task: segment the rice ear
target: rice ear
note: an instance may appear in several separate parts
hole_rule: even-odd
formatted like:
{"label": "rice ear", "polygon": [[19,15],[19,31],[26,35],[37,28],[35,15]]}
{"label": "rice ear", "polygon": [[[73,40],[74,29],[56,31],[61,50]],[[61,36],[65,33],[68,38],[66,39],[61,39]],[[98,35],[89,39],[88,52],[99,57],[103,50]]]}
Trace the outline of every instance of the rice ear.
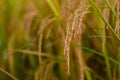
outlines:
{"label": "rice ear", "polygon": [[64,50],[64,54],[66,58],[67,66],[67,74],[70,75],[70,55],[69,57],[70,51],[70,43],[72,39],[73,35],[75,38],[76,34],[81,34],[84,30],[83,29],[83,25],[82,27],[83,22],[82,22],[84,18],[84,17],[86,14],[87,12],[88,14],[88,6],[86,5],[86,1],[85,0],[81,1],[81,2],[78,8],[78,10],[77,8],[73,14],[72,13],[68,20],[67,25],[67,32],[65,42]]}

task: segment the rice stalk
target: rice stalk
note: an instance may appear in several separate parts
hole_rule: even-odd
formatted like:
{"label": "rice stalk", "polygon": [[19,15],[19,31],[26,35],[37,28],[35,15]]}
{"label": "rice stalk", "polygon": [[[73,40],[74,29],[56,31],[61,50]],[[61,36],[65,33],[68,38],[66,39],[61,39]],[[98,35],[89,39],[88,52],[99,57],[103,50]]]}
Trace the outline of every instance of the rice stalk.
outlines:
{"label": "rice stalk", "polygon": [[18,80],[18,79],[3,69],[1,68],[0,67],[0,71],[7,75],[12,79],[14,80]]}
{"label": "rice stalk", "polygon": [[[120,2],[117,0],[115,0],[116,12],[116,22],[115,29],[116,35],[117,33],[120,38]],[[120,58],[119,60],[120,56],[120,52],[119,54],[120,50],[120,45],[118,45],[117,51],[118,57],[117,57],[120,62]],[[120,79],[120,64],[118,67],[118,76]]]}
{"label": "rice stalk", "polygon": [[116,72],[118,68],[117,69],[117,65],[114,65],[113,73],[113,77],[112,80],[116,80],[117,76],[117,73]]}
{"label": "rice stalk", "polygon": [[[41,65],[42,61],[41,53],[42,51],[42,44],[43,32],[45,28],[46,26],[47,28],[47,24],[48,25],[54,21],[56,19],[54,18],[51,19],[47,18],[43,20],[40,25],[39,31],[38,35],[39,34],[38,49],[39,55],[39,62]],[[47,22],[47,23],[46,24],[46,22]]]}
{"label": "rice stalk", "polygon": [[[51,23],[57,19],[53,18],[45,17],[47,18],[43,19],[39,27],[38,32],[39,37],[38,42],[38,51],[39,63],[40,69],[39,67],[40,72],[39,70],[40,74],[40,75],[48,74],[44,72],[44,74],[41,73],[44,71],[42,71],[44,68],[45,67],[40,65],[42,65],[44,61],[42,59],[42,45],[43,41],[42,43],[43,35],[43,33],[46,27]],[[40,80],[43,79],[41,80],[46,80],[44,76],[43,78],[41,75],[40,79]],[[42,70],[41,71],[41,69],[42,69]],[[39,75],[38,76],[39,78]]]}
{"label": "rice stalk", "polygon": [[116,4],[116,22],[115,31],[119,36],[120,38],[120,2],[117,0],[115,0]]}
{"label": "rice stalk", "polygon": [[39,72],[40,74],[39,69],[40,68],[38,68],[35,73],[34,76],[34,80],[39,80],[40,79]]}
{"label": "rice stalk", "polygon": [[[78,79],[80,80],[84,80],[84,70],[83,59],[82,52],[82,48],[75,47],[75,53],[78,61],[79,69],[79,76],[78,74],[79,78]],[[78,45],[82,46],[82,32],[81,34],[77,36],[76,40],[76,44],[80,44]],[[84,30],[83,28],[82,30]]]}
{"label": "rice stalk", "polygon": [[[15,36],[13,33],[8,42],[8,56],[9,68],[11,74],[15,74],[14,68],[15,70],[14,64],[15,66],[14,61],[14,44],[13,46],[14,42]],[[10,55],[12,56],[9,56]]]}
{"label": "rice stalk", "polygon": [[[108,79],[111,80],[112,78],[112,77],[111,74],[112,76],[111,72],[111,68],[109,60],[106,58],[105,57],[106,67],[107,67]],[[107,49],[106,46],[107,48],[106,43],[107,45],[106,37],[103,37],[102,40],[102,50],[103,54],[108,55]],[[109,21],[109,16],[110,12],[109,14],[109,9],[105,8],[103,11],[104,18],[108,21]],[[102,35],[105,36],[106,36],[106,26],[107,28],[106,24],[103,23],[103,31]]]}
{"label": "rice stalk", "polygon": [[30,35],[30,32],[32,25],[33,18],[38,15],[38,10],[37,10],[35,5],[34,5],[32,1],[29,1],[27,5],[25,6],[26,10],[26,13],[24,15],[24,23],[27,34]]}
{"label": "rice stalk", "polygon": [[52,62],[48,63],[44,73],[44,79],[42,80],[50,80],[51,72],[55,63],[54,61],[50,61]]}
{"label": "rice stalk", "polygon": [[[71,42],[73,35],[75,38],[76,34],[79,34],[77,33],[81,34],[82,32],[82,27],[83,29],[82,25],[83,21],[82,23],[84,17],[86,14],[87,12],[88,14],[88,6],[86,5],[86,1],[81,1],[81,2],[78,9],[76,9],[76,11],[72,14],[68,20],[67,27],[67,32],[65,40],[64,52],[65,58],[66,56],[67,68],[67,74],[70,75],[70,55],[69,57],[70,51],[70,42]],[[76,20],[79,20],[79,24],[78,25]]]}

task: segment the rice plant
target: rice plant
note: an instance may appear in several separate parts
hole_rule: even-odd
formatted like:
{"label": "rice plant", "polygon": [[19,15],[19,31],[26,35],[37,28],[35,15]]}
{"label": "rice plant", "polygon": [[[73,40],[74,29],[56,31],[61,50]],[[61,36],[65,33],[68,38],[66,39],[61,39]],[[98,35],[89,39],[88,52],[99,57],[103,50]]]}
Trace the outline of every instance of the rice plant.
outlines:
{"label": "rice plant", "polygon": [[0,80],[119,80],[120,78],[120,0],[0,0]]}

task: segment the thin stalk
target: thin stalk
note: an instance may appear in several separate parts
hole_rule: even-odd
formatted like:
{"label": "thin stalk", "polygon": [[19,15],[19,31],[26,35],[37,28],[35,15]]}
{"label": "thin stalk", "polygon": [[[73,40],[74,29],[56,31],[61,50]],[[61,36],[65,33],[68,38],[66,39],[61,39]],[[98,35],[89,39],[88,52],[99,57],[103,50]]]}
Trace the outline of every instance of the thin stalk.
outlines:
{"label": "thin stalk", "polygon": [[[15,74],[14,68],[15,70],[14,64],[15,66],[14,61],[14,54],[13,56],[14,51],[13,47],[14,41],[14,37],[15,39],[14,33],[10,38],[8,44],[8,56],[9,68],[11,74]],[[9,56],[10,55],[12,56]]]}
{"label": "thin stalk", "polygon": [[[84,70],[83,61],[82,52],[82,48],[77,48],[76,46],[75,51],[76,54],[75,54],[78,60],[79,68],[79,74],[80,72],[79,76],[79,80],[84,80]],[[80,44],[81,46],[82,44],[82,34],[81,34],[79,35],[78,36],[76,42]],[[79,38],[79,39],[78,40],[78,38]]]}
{"label": "thin stalk", "polygon": [[6,71],[4,69],[0,68],[0,71],[7,75],[14,80],[18,80],[18,79]]}
{"label": "thin stalk", "polygon": [[[113,79],[112,78],[111,73],[111,68],[109,60],[105,57],[105,61],[107,69],[108,76],[109,80]],[[108,55],[106,46],[107,42],[106,41],[106,37],[103,37],[102,40],[102,51],[104,55]],[[103,12],[104,17],[108,20],[109,20],[109,11],[106,7]],[[106,28],[105,30],[106,26],[105,28],[106,24],[103,23],[103,36],[106,36]]]}
{"label": "thin stalk", "polygon": [[[119,37],[120,37],[120,2],[117,0],[115,0],[116,13],[116,23],[115,30]],[[120,46],[118,44],[117,53],[118,57],[117,57],[120,62],[120,53],[119,55],[120,50]],[[118,79],[120,79],[120,64],[118,67]]]}

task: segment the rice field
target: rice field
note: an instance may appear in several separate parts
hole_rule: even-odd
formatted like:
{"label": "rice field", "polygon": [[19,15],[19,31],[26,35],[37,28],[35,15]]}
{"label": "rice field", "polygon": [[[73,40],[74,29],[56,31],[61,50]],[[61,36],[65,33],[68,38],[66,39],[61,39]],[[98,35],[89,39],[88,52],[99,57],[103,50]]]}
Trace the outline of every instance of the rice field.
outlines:
{"label": "rice field", "polygon": [[0,80],[120,80],[120,0],[0,0]]}

